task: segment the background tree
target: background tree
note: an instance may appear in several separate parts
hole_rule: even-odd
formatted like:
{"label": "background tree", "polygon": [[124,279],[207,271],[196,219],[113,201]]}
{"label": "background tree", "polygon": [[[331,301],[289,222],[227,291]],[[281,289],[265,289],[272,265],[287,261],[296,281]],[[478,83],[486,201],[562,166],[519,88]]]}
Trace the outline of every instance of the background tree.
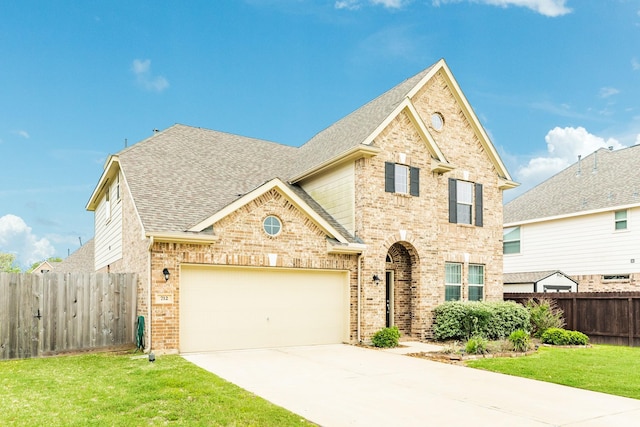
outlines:
{"label": "background tree", "polygon": [[0,272],[18,273],[22,272],[21,271],[20,267],[15,264],[16,255],[9,253],[0,253]]}

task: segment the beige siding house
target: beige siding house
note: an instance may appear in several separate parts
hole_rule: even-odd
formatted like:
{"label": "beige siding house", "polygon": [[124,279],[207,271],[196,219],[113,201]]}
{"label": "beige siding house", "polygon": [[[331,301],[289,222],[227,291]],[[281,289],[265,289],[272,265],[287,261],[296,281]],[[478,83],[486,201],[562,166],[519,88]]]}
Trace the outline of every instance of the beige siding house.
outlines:
{"label": "beige siding house", "polygon": [[368,341],[379,328],[396,325],[404,335],[422,339],[431,335],[432,309],[447,299],[502,299],[502,191],[516,186],[445,62],[441,60],[361,107],[297,147],[177,124],[110,157],[86,208],[96,214],[95,258],[98,271],[137,272],[140,278],[138,312],[146,318],[147,342],[154,351],[193,351]]}
{"label": "beige siding house", "polygon": [[600,149],[505,205],[504,212],[504,274],[551,270],[560,270],[577,282],[580,292],[609,291],[637,291],[640,287],[640,175],[637,170],[640,163],[640,145],[618,150]]}

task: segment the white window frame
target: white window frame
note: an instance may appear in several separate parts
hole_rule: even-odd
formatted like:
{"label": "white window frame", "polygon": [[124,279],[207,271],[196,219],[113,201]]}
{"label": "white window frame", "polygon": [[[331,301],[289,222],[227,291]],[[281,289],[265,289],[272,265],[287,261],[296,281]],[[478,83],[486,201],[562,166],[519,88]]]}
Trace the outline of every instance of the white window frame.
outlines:
{"label": "white window frame", "polygon": [[109,185],[106,189],[105,196],[105,221],[106,223],[110,222],[111,218],[111,213],[112,209],[111,208],[110,195],[110,191],[111,189]]}
{"label": "white window frame", "polygon": [[395,193],[404,194],[409,194],[409,177],[410,171],[409,166],[401,164],[395,164],[394,173],[394,177]]}
{"label": "white window frame", "polygon": [[[474,214],[474,183],[468,181],[458,180],[456,183],[456,199],[457,219],[457,223],[462,224],[473,224]],[[469,215],[468,220],[462,216],[466,216],[467,211]],[[464,210],[460,209],[464,207]]]}
{"label": "white window frame", "polygon": [[[445,301],[462,301],[462,290],[463,264],[454,262],[445,262]],[[447,288],[452,288],[457,286],[459,293],[459,299],[447,299]],[[458,269],[457,276],[458,274],[458,282],[453,282],[449,281],[450,277],[448,273],[448,267],[457,267]]]}
{"label": "white window frame", "polygon": [[[468,301],[480,301],[484,300],[485,275],[485,266],[482,264],[469,264],[468,273]],[[482,298],[479,300],[475,300],[477,299],[472,300],[470,295],[472,287],[473,289],[482,288],[481,292]],[[479,276],[475,273],[472,277],[472,271],[478,268],[482,269],[481,270],[481,275]],[[479,277],[481,279],[479,284],[475,279]]]}
{"label": "white window frame", "polygon": [[[629,229],[628,213],[628,209],[621,209],[623,210],[618,210],[614,212],[614,230],[617,232],[625,231]],[[620,218],[619,219],[618,214],[624,214],[624,218]],[[622,228],[618,228],[618,225],[624,223],[624,227]]]}
{"label": "white window frame", "polygon": [[[522,250],[522,230],[521,226],[516,226],[512,227],[508,227],[503,229],[503,255],[513,255],[520,254]],[[505,249],[508,244],[512,244],[517,242],[517,252],[507,252]],[[512,238],[508,239],[507,236],[518,229],[517,238]]]}

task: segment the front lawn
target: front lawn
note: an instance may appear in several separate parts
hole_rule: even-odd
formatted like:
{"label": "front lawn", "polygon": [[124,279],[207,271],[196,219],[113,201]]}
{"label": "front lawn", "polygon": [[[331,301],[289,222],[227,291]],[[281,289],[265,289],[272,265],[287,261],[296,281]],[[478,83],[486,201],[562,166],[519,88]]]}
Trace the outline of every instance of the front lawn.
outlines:
{"label": "front lawn", "polygon": [[176,356],[160,356],[152,363],[145,358],[103,353],[62,357],[5,361],[0,362],[0,425],[97,426],[190,425],[279,426],[312,425],[299,416],[272,404]]}
{"label": "front lawn", "polygon": [[561,384],[573,387],[633,398],[640,400],[640,348],[619,346],[595,345],[587,348],[567,348],[541,347],[537,353],[525,357],[509,358],[492,358],[467,361],[466,366],[523,377]]}

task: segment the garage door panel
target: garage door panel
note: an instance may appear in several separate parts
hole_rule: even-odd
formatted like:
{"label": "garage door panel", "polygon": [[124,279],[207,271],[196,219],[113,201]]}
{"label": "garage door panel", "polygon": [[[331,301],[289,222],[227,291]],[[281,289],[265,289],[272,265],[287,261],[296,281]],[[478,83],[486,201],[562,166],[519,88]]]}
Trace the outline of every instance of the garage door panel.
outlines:
{"label": "garage door panel", "polygon": [[180,348],[182,352],[204,351],[230,349],[338,343],[348,341],[348,274],[344,271],[310,270],[290,270],[269,268],[201,267],[183,266],[181,272],[180,305]]}

